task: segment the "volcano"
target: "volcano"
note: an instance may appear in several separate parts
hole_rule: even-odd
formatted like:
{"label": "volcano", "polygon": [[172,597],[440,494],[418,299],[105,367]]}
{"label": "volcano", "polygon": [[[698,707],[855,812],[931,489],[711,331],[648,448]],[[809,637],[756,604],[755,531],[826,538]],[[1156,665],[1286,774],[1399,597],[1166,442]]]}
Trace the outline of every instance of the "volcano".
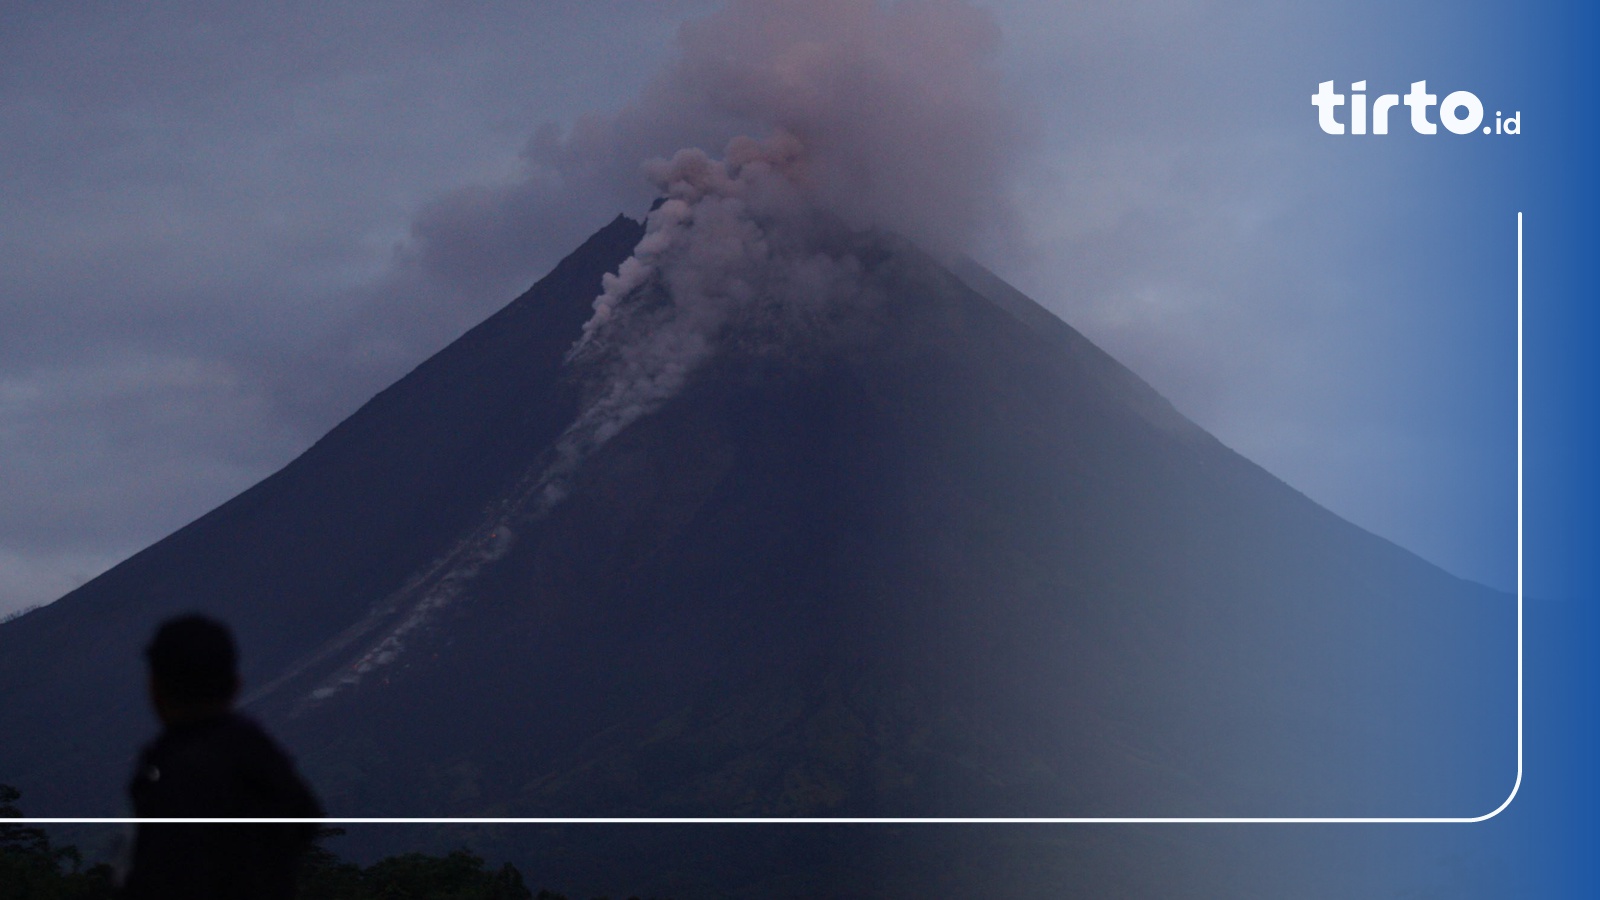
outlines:
{"label": "volcano", "polygon": [[120,815],[131,753],[153,728],[142,693],[141,646],[163,616],[198,609],[232,624],[243,652],[244,707],[291,747],[333,816],[716,816],[773,817],[1472,816],[1493,810],[1515,776],[1515,600],[1459,579],[1336,517],[1214,439],[1068,325],[970,260],[947,265],[886,233],[841,230],[868,301],[817,326],[827,339],[730,341],[687,374],[679,388],[561,469],[563,442],[597,388],[574,374],[573,354],[606,284],[645,237],[644,225],[619,215],[520,297],[378,395],[281,471],[63,598],[0,627],[0,780],[19,786],[33,815]]}

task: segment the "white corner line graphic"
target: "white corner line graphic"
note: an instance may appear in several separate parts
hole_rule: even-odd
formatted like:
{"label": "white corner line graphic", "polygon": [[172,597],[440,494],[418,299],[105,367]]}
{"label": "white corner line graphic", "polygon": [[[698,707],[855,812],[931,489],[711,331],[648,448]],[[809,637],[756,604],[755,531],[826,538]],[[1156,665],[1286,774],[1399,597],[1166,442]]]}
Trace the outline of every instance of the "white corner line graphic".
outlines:
{"label": "white corner line graphic", "polygon": [[211,823],[448,824],[512,825],[521,824],[674,825],[713,824],[837,825],[860,824],[906,825],[925,824],[1012,824],[1016,825],[1097,824],[1469,824],[1493,819],[1509,807],[1520,790],[1524,766],[1523,737],[1523,597],[1523,212],[1517,212],[1516,256],[1517,369],[1516,456],[1516,573],[1517,629],[1516,779],[1506,799],[1492,811],[1476,817],[936,817],[880,817],[858,818],[807,817],[785,818],[743,817],[526,817],[465,818],[459,817],[348,817],[317,819],[291,818],[242,818],[32,817],[8,820],[20,824],[207,824]]}

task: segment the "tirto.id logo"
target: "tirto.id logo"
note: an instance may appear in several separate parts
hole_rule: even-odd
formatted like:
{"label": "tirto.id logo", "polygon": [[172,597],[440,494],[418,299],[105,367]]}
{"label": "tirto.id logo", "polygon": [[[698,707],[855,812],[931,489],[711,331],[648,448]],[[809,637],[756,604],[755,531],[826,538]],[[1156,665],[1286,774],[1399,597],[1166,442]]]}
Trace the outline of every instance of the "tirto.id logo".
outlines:
{"label": "tirto.id logo", "polygon": [[[1419,134],[1432,135],[1437,133],[1439,124],[1453,134],[1465,135],[1481,129],[1482,134],[1520,135],[1520,110],[1505,117],[1496,109],[1493,127],[1484,124],[1484,107],[1476,95],[1468,91],[1453,91],[1440,100],[1437,95],[1428,93],[1426,81],[1413,82],[1404,98],[1396,94],[1382,94],[1372,100],[1369,116],[1367,81],[1352,82],[1348,117],[1349,133],[1363,135],[1370,133],[1376,135],[1388,134],[1390,112],[1401,103],[1408,107],[1411,128]],[[1311,96],[1311,103],[1317,107],[1319,127],[1327,134],[1337,135],[1346,134],[1346,123],[1340,120],[1337,109],[1346,104],[1346,95],[1334,92],[1334,81],[1321,81],[1317,94]],[[1429,119],[1429,110],[1438,105],[1438,122]]]}

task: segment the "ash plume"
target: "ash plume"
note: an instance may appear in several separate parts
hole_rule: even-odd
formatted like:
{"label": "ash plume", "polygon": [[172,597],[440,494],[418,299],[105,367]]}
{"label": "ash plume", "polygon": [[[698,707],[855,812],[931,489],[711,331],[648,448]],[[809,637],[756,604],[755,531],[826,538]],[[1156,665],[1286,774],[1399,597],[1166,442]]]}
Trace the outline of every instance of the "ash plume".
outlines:
{"label": "ash plume", "polygon": [[[570,493],[572,479],[586,458],[630,425],[668,402],[710,358],[731,347],[759,353],[784,352],[848,332],[850,318],[871,305],[872,288],[848,235],[866,229],[897,234],[940,254],[963,251],[986,229],[1004,226],[1003,179],[1017,144],[1010,114],[998,102],[997,29],[988,16],[962,2],[736,2],[679,32],[679,55],[633,102],[613,116],[582,119],[564,133],[550,125],[539,130],[525,151],[527,176],[516,184],[462,191],[436,202],[416,223],[397,272],[412,272],[420,284],[454,284],[457,296],[504,282],[512,246],[574,244],[603,209],[658,201],[646,218],[646,233],[616,273],[609,276],[565,362],[583,391],[578,413],[546,457],[472,534],[380,606],[384,613],[356,630],[383,635],[363,658],[380,667],[400,654],[409,634],[458,597],[510,530],[543,518]],[[358,680],[364,671],[318,690],[318,700]],[[702,147],[724,147],[719,160]]]}
{"label": "ash plume", "polygon": [[680,31],[680,56],[634,103],[610,120],[585,120],[563,138],[547,130],[530,145],[529,157],[554,183],[588,181],[602,164],[632,150],[666,146],[690,131],[715,136],[737,128],[721,160],[682,144],[644,164],[645,174],[661,200],[648,216],[646,236],[616,274],[608,278],[568,362],[599,375],[577,420],[560,440],[541,495],[546,506],[566,496],[566,479],[586,455],[679,391],[732,327],[790,334],[865,293],[860,260],[815,238],[828,222],[893,231],[938,251],[959,252],[983,229],[1004,223],[1001,183],[1015,142],[1008,114],[998,103],[997,29],[986,15],[961,3],[830,0],[822,3],[738,2]]}
{"label": "ash plume", "polygon": [[389,283],[424,286],[432,302],[407,289],[407,301],[467,306],[502,302],[507,291],[535,276],[619,210],[642,209],[653,200],[651,178],[641,178],[641,166],[691,147],[715,153],[743,134],[762,141],[785,133],[805,149],[808,197],[857,228],[881,226],[934,251],[965,252],[983,234],[1005,227],[1010,218],[1004,187],[1021,147],[1019,119],[1007,104],[998,67],[999,28],[988,14],[964,3],[941,0],[739,0],[679,30],[675,55],[632,101],[613,113],[585,116],[565,127],[549,122],[536,129],[522,152],[523,174],[509,183],[466,187],[435,200],[414,221]]}
{"label": "ash plume", "polygon": [[549,462],[535,465],[512,492],[476,528],[380,604],[338,642],[368,641],[358,661],[325,681],[304,699],[312,704],[329,698],[400,658],[415,633],[462,596],[484,567],[504,556],[522,526],[544,519],[570,492],[572,478],[587,457],[641,417],[653,412],[678,393],[701,365],[731,343],[745,353],[785,352],[826,339],[849,314],[870,303],[871,289],[850,242],[836,240],[843,226],[808,197],[804,147],[792,136],[781,133],[765,141],[736,137],[720,160],[694,148],[645,166],[662,199],[647,217],[645,234],[615,274],[607,274],[591,315],[563,362],[585,389],[577,417],[556,440]]}
{"label": "ash plume", "polygon": [[682,97],[712,118],[729,118],[747,133],[787,132],[804,145],[813,198],[857,227],[880,226],[938,250],[964,250],[983,228],[1003,218],[1002,184],[1016,145],[1017,128],[1000,99],[1004,95],[994,63],[1000,31],[988,15],[961,2],[784,1],[780,2],[735,2],[718,14],[685,27],[680,37],[682,57],[646,97]]}
{"label": "ash plume", "polygon": [[337,298],[345,325],[307,353],[297,370],[316,374],[274,393],[274,401],[289,419],[320,423],[332,420],[504,303],[619,211],[643,211],[658,195],[640,167],[689,147],[717,153],[739,135],[766,141],[784,133],[804,147],[807,198],[856,228],[878,227],[903,236],[936,253],[972,252],[980,239],[1006,234],[1013,220],[1005,189],[1026,142],[998,68],[999,28],[988,13],[954,0],[738,0],[679,29],[674,53],[632,100],[616,110],[535,127],[521,154],[521,172],[505,182],[466,186],[434,199],[415,217],[384,275]]}
{"label": "ash plume", "polygon": [[838,228],[808,197],[806,150],[794,136],[781,133],[765,141],[736,137],[720,161],[695,148],[679,151],[669,160],[652,160],[646,170],[663,197],[647,218],[645,235],[616,274],[606,276],[590,317],[566,361],[593,381],[579,416],[556,444],[556,460],[544,477],[543,504],[553,504],[566,496],[566,479],[586,455],[678,393],[692,373],[731,336],[747,348],[815,340],[841,310],[857,306],[868,292],[861,262],[846,246],[818,238]]}

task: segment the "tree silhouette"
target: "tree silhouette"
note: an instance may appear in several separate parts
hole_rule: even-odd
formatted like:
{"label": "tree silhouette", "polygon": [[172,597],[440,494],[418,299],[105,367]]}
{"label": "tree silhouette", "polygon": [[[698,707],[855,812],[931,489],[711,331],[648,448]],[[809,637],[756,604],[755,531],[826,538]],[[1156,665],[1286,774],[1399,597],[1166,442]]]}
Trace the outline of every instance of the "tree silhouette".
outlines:
{"label": "tree silhouette", "polygon": [[0,900],[108,900],[116,896],[112,868],[103,863],[81,870],[82,857],[75,846],[53,847],[46,832],[40,828],[11,823],[6,821],[24,816],[17,804],[22,793],[11,785],[0,784]]}

